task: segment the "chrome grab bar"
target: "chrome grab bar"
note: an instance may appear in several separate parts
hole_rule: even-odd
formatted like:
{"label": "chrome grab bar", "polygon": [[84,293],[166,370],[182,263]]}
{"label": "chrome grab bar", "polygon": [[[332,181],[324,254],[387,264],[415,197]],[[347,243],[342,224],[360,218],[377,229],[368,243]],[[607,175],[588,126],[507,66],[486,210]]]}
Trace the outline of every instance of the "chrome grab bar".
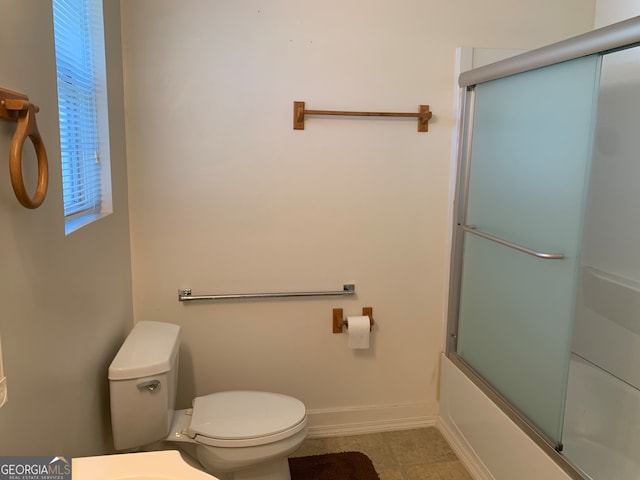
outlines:
{"label": "chrome grab bar", "polygon": [[476,229],[475,226],[468,225],[466,226],[460,226],[463,232],[472,234],[516,250],[536,257],[541,259],[550,260],[563,259],[565,258],[564,254],[541,252],[508,241],[491,235]]}
{"label": "chrome grab bar", "polygon": [[333,296],[340,295],[346,296],[355,294],[355,284],[343,284],[343,290],[335,291],[321,291],[299,292],[286,292],[264,293],[233,294],[211,295],[192,295],[192,290],[187,288],[178,290],[178,300],[182,302],[184,301],[203,300],[221,300],[244,299],[278,298],[291,297]]}

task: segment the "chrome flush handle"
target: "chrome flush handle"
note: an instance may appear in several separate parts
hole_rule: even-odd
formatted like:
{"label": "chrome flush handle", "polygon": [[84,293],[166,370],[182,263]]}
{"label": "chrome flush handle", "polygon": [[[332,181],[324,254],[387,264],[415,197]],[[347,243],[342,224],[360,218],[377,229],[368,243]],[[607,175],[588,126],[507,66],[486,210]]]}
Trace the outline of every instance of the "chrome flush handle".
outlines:
{"label": "chrome flush handle", "polygon": [[152,380],[150,381],[144,382],[137,385],[138,390],[142,390],[146,389],[152,392],[161,385],[159,380]]}

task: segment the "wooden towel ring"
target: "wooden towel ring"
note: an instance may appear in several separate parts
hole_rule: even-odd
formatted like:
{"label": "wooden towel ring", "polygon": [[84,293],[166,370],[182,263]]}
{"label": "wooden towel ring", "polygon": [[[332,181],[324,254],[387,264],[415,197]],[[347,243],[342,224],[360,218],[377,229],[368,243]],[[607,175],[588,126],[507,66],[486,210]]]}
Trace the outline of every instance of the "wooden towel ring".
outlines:
{"label": "wooden towel ring", "polygon": [[[10,145],[9,166],[11,182],[15,194],[19,202],[26,208],[34,209],[40,206],[46,197],[48,185],[48,161],[45,147],[37,127],[35,115],[39,111],[39,107],[31,103],[26,96],[2,89],[1,93],[4,98],[0,102],[0,118],[17,121],[17,126]],[[22,155],[23,147],[27,137],[30,138],[36,153],[38,165],[38,179],[35,193],[31,198],[25,188],[22,170]]]}

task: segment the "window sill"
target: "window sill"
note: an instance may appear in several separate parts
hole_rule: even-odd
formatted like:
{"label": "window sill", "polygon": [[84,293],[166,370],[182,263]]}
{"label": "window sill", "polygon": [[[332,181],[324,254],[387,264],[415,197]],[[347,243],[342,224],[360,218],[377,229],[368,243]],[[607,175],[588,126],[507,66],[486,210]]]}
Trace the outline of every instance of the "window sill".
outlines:
{"label": "window sill", "polygon": [[65,219],[65,235],[68,235],[81,228],[111,214],[109,212],[105,213],[101,212],[92,212],[86,214],[75,217]]}

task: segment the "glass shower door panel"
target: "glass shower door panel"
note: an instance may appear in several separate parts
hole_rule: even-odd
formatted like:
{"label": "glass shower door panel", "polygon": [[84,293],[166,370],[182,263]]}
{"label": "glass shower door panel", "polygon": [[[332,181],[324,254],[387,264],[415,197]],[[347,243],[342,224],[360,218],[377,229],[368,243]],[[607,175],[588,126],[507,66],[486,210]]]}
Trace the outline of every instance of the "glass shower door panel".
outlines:
{"label": "glass shower door panel", "polygon": [[[591,56],[476,85],[466,221],[463,258],[457,353],[549,439],[560,445],[577,275],[577,259],[582,226],[583,206],[589,169],[600,62],[599,56]],[[534,251],[564,255],[563,259],[543,259],[497,242],[493,238],[524,246]]]}

